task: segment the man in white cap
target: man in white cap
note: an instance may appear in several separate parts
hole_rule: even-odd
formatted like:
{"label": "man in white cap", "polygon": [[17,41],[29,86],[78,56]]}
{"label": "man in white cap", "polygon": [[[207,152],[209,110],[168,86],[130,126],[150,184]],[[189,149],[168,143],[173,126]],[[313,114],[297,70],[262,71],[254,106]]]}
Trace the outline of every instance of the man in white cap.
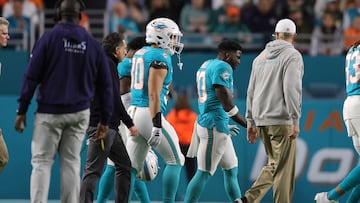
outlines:
{"label": "man in white cap", "polygon": [[302,55],[294,48],[293,44],[296,34],[296,27],[293,21],[286,19],[282,19],[276,25],[274,37],[275,39],[267,44],[264,50],[254,59],[248,87],[246,108],[247,130],[247,138],[250,144],[255,144],[259,135],[264,146],[268,160],[257,179],[253,184],[251,188],[246,191],[245,196],[236,201],[243,203],[259,203],[272,186],[273,192],[273,202],[278,203],[291,203],[293,198],[295,175],[296,139],[299,133],[299,122],[301,114],[302,92],[302,80],[304,69]]}

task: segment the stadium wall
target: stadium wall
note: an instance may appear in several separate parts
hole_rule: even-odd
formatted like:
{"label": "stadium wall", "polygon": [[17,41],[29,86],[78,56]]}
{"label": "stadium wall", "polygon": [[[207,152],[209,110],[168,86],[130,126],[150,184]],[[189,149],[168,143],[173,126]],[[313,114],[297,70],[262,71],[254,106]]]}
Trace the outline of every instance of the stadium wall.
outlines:
{"label": "stadium wall", "polygon": [[[333,187],[346,176],[353,166],[359,163],[359,157],[353,148],[351,140],[347,135],[345,127],[342,121],[342,110],[343,98],[327,100],[304,100],[303,107],[303,115],[301,119],[301,132],[297,144],[297,154],[296,183],[294,199],[293,203],[313,202],[314,195],[319,191],[325,191]],[[0,58],[2,65],[2,74],[0,78],[0,126],[3,130],[4,137],[8,145],[10,157],[9,164],[0,175],[0,199],[29,199],[29,194],[31,167],[30,159],[31,155],[31,142],[34,114],[36,107],[34,99],[28,113],[28,124],[23,135],[14,131],[14,121],[16,114],[17,103],[16,101],[22,77],[27,61],[28,53],[1,51]],[[242,129],[240,135],[233,138],[239,161],[239,182],[243,192],[251,186],[266,160],[263,148],[259,141],[254,146],[247,143],[244,129]],[[305,56],[305,65],[304,85],[321,82],[335,84],[343,88],[344,80],[344,57],[320,57],[316,58]],[[174,78],[178,85],[195,85],[195,71],[204,59],[216,57],[212,54],[204,53],[186,53],[181,57],[184,64],[184,70],[180,71],[175,67]],[[243,55],[239,69],[235,73],[235,85],[238,90],[237,104],[243,113],[245,108],[245,100],[247,83],[250,72],[251,62],[255,55]],[[227,198],[223,186],[223,179],[220,167],[208,184],[202,196],[201,201],[227,202]],[[51,199],[59,199],[59,163],[57,157],[53,169],[49,197]],[[161,175],[148,185],[149,193],[153,201],[161,201]],[[182,201],[186,188],[185,175],[183,170],[177,200]],[[86,144],[81,152],[83,167],[86,154]],[[264,198],[264,202],[271,202],[271,192]],[[196,100],[192,99],[192,104],[195,111],[197,111]],[[164,168],[164,162],[160,160],[160,174]],[[170,99],[168,111],[172,107],[174,101]],[[175,66],[178,60],[174,60]]]}

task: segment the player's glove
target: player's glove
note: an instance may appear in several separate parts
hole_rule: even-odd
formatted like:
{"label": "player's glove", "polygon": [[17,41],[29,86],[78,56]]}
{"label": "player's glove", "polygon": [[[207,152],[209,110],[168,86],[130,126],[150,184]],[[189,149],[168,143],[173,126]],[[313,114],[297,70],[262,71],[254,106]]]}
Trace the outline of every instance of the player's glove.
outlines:
{"label": "player's glove", "polygon": [[153,147],[157,147],[160,144],[161,140],[161,135],[162,133],[161,128],[156,127],[152,127],[151,137],[148,140],[148,144]]}
{"label": "player's glove", "polygon": [[233,136],[237,136],[240,132],[240,128],[236,125],[228,125],[230,131],[230,135]]}

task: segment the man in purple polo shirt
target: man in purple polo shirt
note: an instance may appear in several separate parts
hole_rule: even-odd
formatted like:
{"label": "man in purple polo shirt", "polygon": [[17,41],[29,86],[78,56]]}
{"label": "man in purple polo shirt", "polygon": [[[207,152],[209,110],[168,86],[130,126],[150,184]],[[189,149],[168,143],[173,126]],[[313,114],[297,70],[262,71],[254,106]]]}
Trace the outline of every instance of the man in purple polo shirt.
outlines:
{"label": "man in purple polo shirt", "polygon": [[57,5],[56,14],[60,21],[55,26],[52,30],[44,34],[35,45],[30,56],[29,62],[24,74],[19,100],[19,105],[15,122],[15,128],[18,132],[22,133],[26,124],[26,113],[34,93],[37,88],[37,103],[31,149],[32,157],[31,161],[32,167],[30,191],[31,202],[47,202],[51,170],[56,153],[58,152],[60,161],[61,185],[61,202],[68,202],[75,203],[79,202],[80,180],[80,153],[85,132],[89,124],[90,104],[96,91],[99,97],[101,113],[97,129],[96,136],[99,143],[105,136],[108,130],[108,125],[113,108],[113,102],[112,81],[106,55],[100,44],[83,28],[79,26],[80,14],[85,4],[80,0],[60,0]]}

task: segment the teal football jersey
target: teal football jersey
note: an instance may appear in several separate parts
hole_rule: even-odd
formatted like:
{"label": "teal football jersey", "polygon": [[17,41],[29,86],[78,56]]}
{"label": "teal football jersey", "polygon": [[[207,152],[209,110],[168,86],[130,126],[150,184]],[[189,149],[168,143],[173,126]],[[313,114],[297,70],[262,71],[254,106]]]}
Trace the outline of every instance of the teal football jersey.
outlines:
{"label": "teal football jersey", "polygon": [[199,126],[200,125],[207,128],[211,128],[215,126],[219,132],[223,132],[229,134],[228,124],[229,120],[228,116],[224,110],[220,101],[217,97],[215,91],[214,85],[221,85],[227,87],[232,94],[233,90],[233,70],[231,66],[227,63],[221,60],[217,59],[210,59],[212,60],[205,61],[199,69],[198,68],[196,79],[197,83],[198,99],[199,114],[198,119]]}
{"label": "teal football jersey", "polygon": [[149,70],[152,62],[156,61],[162,63],[168,67],[168,71],[164,81],[160,97],[161,101],[161,113],[166,111],[167,99],[169,91],[169,87],[172,81],[173,68],[172,66],[171,57],[169,54],[165,53],[163,49],[150,47],[151,46],[146,46],[136,52],[132,60],[131,79],[131,90],[132,98],[131,105],[142,107],[149,107],[148,84]]}
{"label": "teal football jersey", "polygon": [[131,74],[132,58],[124,58],[124,60],[122,62],[118,63],[117,70],[118,70],[118,74],[120,78],[125,77],[131,77]]}
{"label": "teal football jersey", "polygon": [[356,95],[360,95],[360,48],[359,46],[354,49],[353,48],[349,49],[349,50],[346,56],[346,62],[345,66],[346,76],[346,92],[348,96]]}

